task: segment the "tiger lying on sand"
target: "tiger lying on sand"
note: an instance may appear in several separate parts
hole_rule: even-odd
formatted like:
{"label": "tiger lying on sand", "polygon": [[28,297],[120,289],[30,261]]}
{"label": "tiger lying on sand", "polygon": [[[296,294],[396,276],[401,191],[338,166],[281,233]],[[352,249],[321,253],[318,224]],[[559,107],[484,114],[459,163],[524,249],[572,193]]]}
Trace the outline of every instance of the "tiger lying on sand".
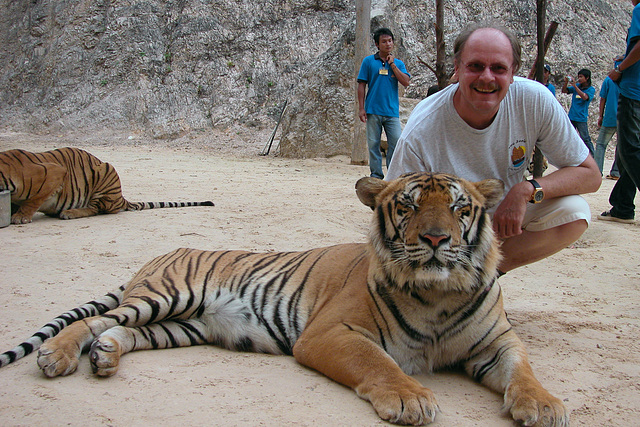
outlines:
{"label": "tiger lying on sand", "polygon": [[393,423],[418,425],[434,421],[438,407],[433,393],[409,375],[459,364],[474,378],[504,396],[504,407],[523,425],[568,426],[569,415],[561,401],[547,392],[535,378],[524,347],[506,318],[496,275],[500,254],[486,209],[499,201],[503,192],[502,181],[490,180],[473,183],[443,174],[408,174],[390,182],[364,177],[355,185],[359,199],[375,210],[368,244],[346,244],[298,252],[260,254],[240,251],[210,251],[179,249],[148,262],[128,284],[105,296],[59,316],[19,346],[0,356],[0,367],[8,364],[39,348],[38,364],[46,376],[68,375],[76,370],[83,349],[88,349],[93,372],[102,377],[116,374],[122,354],[136,350],[212,344],[235,350],[293,355],[298,361],[355,390],[360,397],[370,402],[380,417]]}
{"label": "tiger lying on sand", "polygon": [[62,219],[73,219],[103,214],[107,214],[144,209],[193,206],[213,206],[212,201],[198,202],[129,202],[123,198],[119,176],[113,166],[100,160],[84,150],[68,147],[40,153],[33,153],[22,150],[11,150],[0,153],[0,190],[10,190],[12,207],[11,224],[22,224],[31,222],[34,214],[39,211],[51,216],[56,216]]}

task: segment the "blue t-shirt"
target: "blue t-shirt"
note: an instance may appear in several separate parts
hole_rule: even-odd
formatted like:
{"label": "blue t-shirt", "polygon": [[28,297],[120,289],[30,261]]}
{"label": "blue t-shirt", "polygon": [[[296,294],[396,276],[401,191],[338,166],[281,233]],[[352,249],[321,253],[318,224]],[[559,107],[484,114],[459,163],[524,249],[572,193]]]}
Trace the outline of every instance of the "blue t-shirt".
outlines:
{"label": "blue t-shirt", "polygon": [[592,85],[585,89],[580,88],[584,93],[588,95],[588,99],[585,101],[579,96],[577,94],[573,86],[569,86],[567,89],[569,93],[573,94],[570,108],[568,114],[570,120],[577,122],[587,122],[589,105],[591,101],[595,95],[595,89]]}
{"label": "blue t-shirt", "polygon": [[[371,114],[390,117],[399,117],[399,108],[398,81],[388,63],[383,63],[377,52],[376,54],[365,57],[363,61],[357,78],[358,82],[362,82],[367,83],[367,92],[365,100],[365,110],[367,114]],[[400,71],[410,76],[406,69],[405,64],[398,59],[394,59],[394,62]]]}
{"label": "blue t-shirt", "polygon": [[[640,100],[640,61],[637,61],[635,64],[625,69],[619,82],[620,92],[625,97],[636,100]],[[628,30],[626,55],[628,55],[631,50],[640,37],[640,3],[633,8],[631,24]]]}
{"label": "blue t-shirt", "polygon": [[618,85],[616,84],[607,76],[604,80],[599,94],[600,98],[605,99],[605,108],[603,117],[602,126],[607,127],[617,127],[617,110],[619,90]]}
{"label": "blue t-shirt", "polygon": [[555,98],[556,94],[556,91],[555,86],[551,83],[547,83],[545,86],[548,88]]}

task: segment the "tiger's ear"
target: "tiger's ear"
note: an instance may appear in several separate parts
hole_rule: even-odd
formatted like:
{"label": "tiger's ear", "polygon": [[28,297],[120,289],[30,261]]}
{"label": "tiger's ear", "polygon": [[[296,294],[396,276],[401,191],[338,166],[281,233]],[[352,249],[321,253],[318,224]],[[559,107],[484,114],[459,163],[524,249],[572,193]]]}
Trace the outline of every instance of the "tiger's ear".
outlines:
{"label": "tiger's ear", "polygon": [[371,177],[365,177],[358,180],[355,186],[357,196],[364,205],[369,206],[373,210],[376,206],[376,197],[381,191],[385,189],[388,183],[380,179]]}
{"label": "tiger's ear", "polygon": [[479,192],[485,197],[485,208],[489,209],[498,203],[501,199],[504,193],[504,185],[503,181],[496,179],[487,179],[482,181],[474,183]]}

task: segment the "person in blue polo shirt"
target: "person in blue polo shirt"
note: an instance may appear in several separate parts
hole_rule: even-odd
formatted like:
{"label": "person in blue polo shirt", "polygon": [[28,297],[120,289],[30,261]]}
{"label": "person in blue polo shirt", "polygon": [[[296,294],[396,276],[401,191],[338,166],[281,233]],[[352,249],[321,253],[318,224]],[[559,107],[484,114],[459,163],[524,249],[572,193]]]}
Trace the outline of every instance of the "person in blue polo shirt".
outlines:
{"label": "person in blue polo shirt", "polygon": [[[600,99],[599,112],[599,118],[597,123],[599,130],[599,134],[596,143],[594,158],[602,175],[606,149],[609,142],[615,134],[617,130],[617,109],[619,93],[619,88],[608,75],[603,82],[599,94]],[[614,160],[610,172],[607,176],[608,179],[613,179],[618,180],[619,174],[616,161],[614,156]],[[622,56],[614,58],[614,67],[618,66],[623,57]]]}
{"label": "person in blue polo shirt", "polygon": [[620,91],[618,107],[618,131],[617,160],[620,176],[611,192],[609,199],[612,208],[599,215],[597,219],[627,223],[633,223],[635,216],[635,207],[634,200],[636,193],[636,189],[640,189],[640,42],[640,0],[630,0],[633,5],[632,19],[627,35],[627,47],[624,59],[607,75],[614,81],[618,83]]}
{"label": "person in blue polo shirt", "polygon": [[549,65],[545,63],[543,73],[543,83],[551,92],[554,96],[555,98],[556,94],[556,89],[554,85],[550,82],[551,70]]}
{"label": "person in blue polo shirt", "polygon": [[571,122],[578,132],[581,138],[587,147],[591,155],[594,156],[594,149],[588,129],[588,113],[589,105],[595,94],[595,89],[591,83],[591,72],[587,69],[580,69],[575,80],[570,76],[565,77],[564,83],[561,92],[573,95],[568,115]]}
{"label": "person in blue polo shirt", "polygon": [[388,28],[380,28],[374,34],[373,39],[378,50],[376,54],[365,57],[361,65],[357,79],[358,85],[359,119],[366,124],[371,176],[382,179],[384,176],[382,168],[382,158],[380,148],[381,133],[384,128],[388,144],[386,155],[386,164],[388,169],[391,162],[396,143],[402,132],[399,116],[398,82],[406,87],[410,82],[410,75],[407,71],[404,63],[391,53],[394,47],[394,35]]}

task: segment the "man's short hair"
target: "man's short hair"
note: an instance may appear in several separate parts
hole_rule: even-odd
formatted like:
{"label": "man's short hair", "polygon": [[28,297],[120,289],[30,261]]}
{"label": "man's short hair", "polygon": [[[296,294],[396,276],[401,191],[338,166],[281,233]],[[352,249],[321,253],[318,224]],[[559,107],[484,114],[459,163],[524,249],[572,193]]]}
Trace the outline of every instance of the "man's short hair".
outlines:
{"label": "man's short hair", "polygon": [[477,30],[486,28],[498,30],[504,34],[510,42],[512,49],[513,63],[512,61],[513,73],[516,74],[519,70],[522,62],[521,53],[521,44],[512,32],[505,27],[501,25],[488,22],[479,22],[471,25],[461,32],[459,36],[456,39],[454,45],[454,61],[459,62],[464,47],[470,36]]}
{"label": "man's short hair", "polygon": [[390,36],[392,40],[394,40],[394,36],[391,30],[383,27],[384,28],[380,28],[374,32],[373,38],[376,45],[379,43],[379,40],[382,35],[386,35]]}
{"label": "man's short hair", "polygon": [[591,78],[591,71],[588,69],[584,68],[577,72],[578,75],[583,75],[587,81],[588,86],[590,86],[592,85]]}

